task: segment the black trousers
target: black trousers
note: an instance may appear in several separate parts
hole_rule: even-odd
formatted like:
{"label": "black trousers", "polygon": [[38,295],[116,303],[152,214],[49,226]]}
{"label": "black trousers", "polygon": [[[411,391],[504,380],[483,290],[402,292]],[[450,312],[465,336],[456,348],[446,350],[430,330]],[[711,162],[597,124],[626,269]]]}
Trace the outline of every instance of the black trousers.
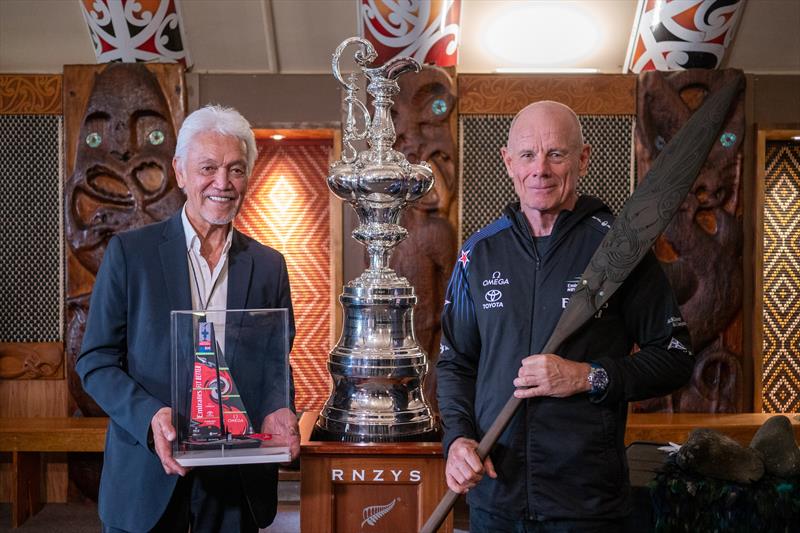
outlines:
{"label": "black trousers", "polygon": [[[244,491],[238,469],[230,467],[201,467],[190,471],[186,476],[178,480],[176,488],[164,513],[150,533],[185,533],[191,528],[191,533],[257,533],[259,529],[254,520]],[[124,531],[103,524],[103,533],[125,533]]]}
{"label": "black trousers", "polygon": [[515,520],[503,516],[492,514],[476,508],[470,507],[470,533],[622,533],[626,531],[625,520],[590,521],[574,520],[555,520],[549,521]]}

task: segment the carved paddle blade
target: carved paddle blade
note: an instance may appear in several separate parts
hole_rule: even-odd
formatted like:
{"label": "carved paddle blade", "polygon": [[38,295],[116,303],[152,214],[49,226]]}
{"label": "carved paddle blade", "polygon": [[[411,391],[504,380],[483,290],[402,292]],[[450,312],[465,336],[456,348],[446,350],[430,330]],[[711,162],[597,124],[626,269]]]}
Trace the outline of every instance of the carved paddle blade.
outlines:
{"label": "carved paddle blade", "polygon": [[[621,211],[590,261],[582,277],[584,281],[575,293],[589,291],[590,315],[597,311],[610,298],[641,260],[667,226],[682,204],[707,158],[727,115],[730,106],[741,87],[738,80],[708,97],[701,108],[693,115],[659,155],[644,179],[625,203]],[[569,305],[562,316],[559,325],[574,312],[569,309],[575,305]],[[586,297],[582,294],[577,301],[581,302]]]}

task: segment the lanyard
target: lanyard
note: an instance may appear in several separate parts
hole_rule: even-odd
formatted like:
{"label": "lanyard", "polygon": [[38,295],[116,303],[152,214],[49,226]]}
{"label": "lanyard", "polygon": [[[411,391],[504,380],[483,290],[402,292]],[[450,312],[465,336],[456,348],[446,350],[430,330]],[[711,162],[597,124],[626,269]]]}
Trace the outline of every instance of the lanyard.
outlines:
{"label": "lanyard", "polygon": [[202,311],[206,311],[212,297],[217,287],[217,285],[222,275],[221,270],[216,279],[215,279],[208,297],[204,302],[200,291],[199,282],[191,255],[190,249],[187,248],[187,256],[192,273],[195,283],[195,288]]}

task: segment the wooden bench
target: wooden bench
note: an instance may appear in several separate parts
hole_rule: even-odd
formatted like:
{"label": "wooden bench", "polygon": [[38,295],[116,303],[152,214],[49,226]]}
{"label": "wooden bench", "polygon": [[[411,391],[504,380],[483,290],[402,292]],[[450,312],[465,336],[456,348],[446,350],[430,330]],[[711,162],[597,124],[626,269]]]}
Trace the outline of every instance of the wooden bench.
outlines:
{"label": "wooden bench", "polygon": [[[767,419],[778,415],[774,413],[749,413],[727,414],[693,413],[638,413],[628,415],[625,440],[626,445],[636,441],[684,443],[693,429],[702,427],[717,431],[732,438],[744,446],[748,446],[755,433]],[[791,421],[795,434],[796,439],[800,440],[800,416],[796,413],[784,413]]]}
{"label": "wooden bench", "polygon": [[18,527],[41,509],[41,452],[100,452],[104,450],[106,430],[108,422],[108,418],[0,418],[0,452],[10,452],[12,457],[11,516],[11,527]]}
{"label": "wooden bench", "polygon": [[[41,481],[41,452],[103,452],[108,419],[101,418],[0,418],[0,452],[11,452],[12,458],[12,527],[17,527],[41,509],[40,485]],[[692,429],[702,427],[713,429],[729,436],[746,446],[762,423],[776,414],[749,413],[731,414],[680,413],[673,414],[651,413],[629,414],[626,432],[626,444],[639,441],[684,443]],[[788,413],[797,437],[800,441],[800,416],[795,413]],[[281,479],[297,477],[296,473],[281,475]]]}

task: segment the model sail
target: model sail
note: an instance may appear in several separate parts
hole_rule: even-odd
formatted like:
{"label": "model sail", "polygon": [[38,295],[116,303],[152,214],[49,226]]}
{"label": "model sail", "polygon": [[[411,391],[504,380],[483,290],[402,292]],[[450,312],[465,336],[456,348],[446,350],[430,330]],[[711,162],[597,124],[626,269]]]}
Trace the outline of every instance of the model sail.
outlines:
{"label": "model sail", "polygon": [[215,442],[221,440],[253,434],[253,427],[216,337],[213,323],[205,321],[197,322],[194,364],[192,382],[190,444],[199,444]]}

